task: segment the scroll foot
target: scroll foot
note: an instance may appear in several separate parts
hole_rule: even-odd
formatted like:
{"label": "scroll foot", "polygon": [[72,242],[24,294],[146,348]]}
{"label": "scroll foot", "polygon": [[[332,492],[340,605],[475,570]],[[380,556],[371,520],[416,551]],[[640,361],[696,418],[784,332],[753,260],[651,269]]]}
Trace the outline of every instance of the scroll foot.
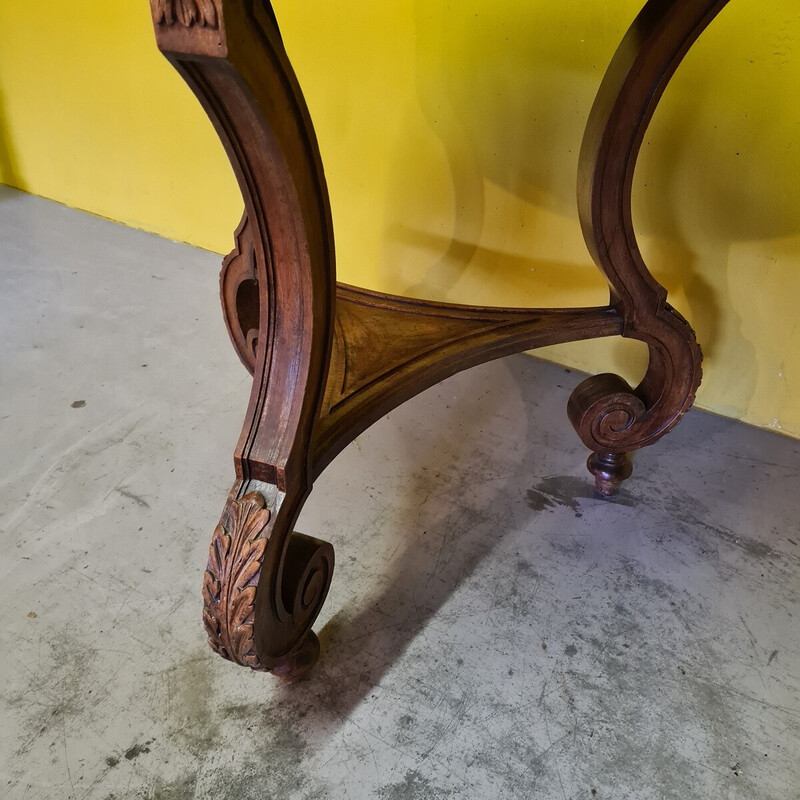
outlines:
{"label": "scroll foot", "polygon": [[632,473],[632,460],[629,453],[619,453],[599,452],[590,454],[587,463],[588,468],[595,478],[595,491],[602,497],[612,497],[625,479],[630,477]]}
{"label": "scroll foot", "polygon": [[232,491],[212,540],[203,589],[204,602],[203,619],[212,649],[226,659],[258,671],[268,671],[286,683],[298,682],[311,668],[320,655],[320,642],[311,628],[326,598],[334,567],[334,552],[330,544],[290,530],[299,511],[300,501],[288,502],[283,494],[269,505],[261,491],[251,491],[236,499],[242,486],[238,483]]}

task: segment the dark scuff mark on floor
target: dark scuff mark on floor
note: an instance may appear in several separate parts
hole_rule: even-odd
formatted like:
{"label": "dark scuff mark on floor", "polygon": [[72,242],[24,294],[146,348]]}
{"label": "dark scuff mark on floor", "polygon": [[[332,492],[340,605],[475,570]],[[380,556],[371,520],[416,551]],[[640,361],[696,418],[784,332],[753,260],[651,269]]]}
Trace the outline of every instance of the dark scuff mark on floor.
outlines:
{"label": "dark scuff mark on floor", "polygon": [[118,493],[124,497],[132,500],[139,506],[143,508],[150,508],[149,503],[142,497],[124,488],[117,488]]}
{"label": "dark scuff mark on floor", "polygon": [[124,755],[125,759],[130,761],[136,758],[141,754],[150,752],[150,746],[154,740],[149,740],[142,744],[135,744],[126,751]]}

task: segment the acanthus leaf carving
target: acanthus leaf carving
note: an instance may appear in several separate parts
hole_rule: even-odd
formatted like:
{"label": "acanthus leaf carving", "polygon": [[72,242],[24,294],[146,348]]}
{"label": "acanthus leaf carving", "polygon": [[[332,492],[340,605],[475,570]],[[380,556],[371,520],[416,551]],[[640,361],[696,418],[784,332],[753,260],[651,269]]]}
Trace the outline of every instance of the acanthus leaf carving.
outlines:
{"label": "acanthus leaf carving", "polygon": [[263,670],[255,650],[253,625],[254,621],[256,588],[268,540],[264,533],[271,515],[262,495],[257,492],[251,492],[240,499],[229,501],[221,522],[215,530],[210,547],[208,563],[203,582],[203,620],[211,648],[224,658],[256,670]]}
{"label": "acanthus leaf carving", "polygon": [[171,26],[177,23],[187,28],[197,25],[204,28],[217,29],[219,22],[219,14],[214,0],[151,0],[151,6],[155,23]]}

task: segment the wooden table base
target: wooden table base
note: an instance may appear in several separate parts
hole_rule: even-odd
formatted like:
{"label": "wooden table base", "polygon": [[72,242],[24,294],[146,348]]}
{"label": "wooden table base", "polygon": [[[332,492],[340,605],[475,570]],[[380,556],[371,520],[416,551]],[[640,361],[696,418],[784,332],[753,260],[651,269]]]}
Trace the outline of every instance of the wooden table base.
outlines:
{"label": "wooden table base", "polygon": [[294,681],[305,673],[318,657],[319,644],[311,628],[325,599],[333,574],[334,554],[330,544],[292,531],[317,475],[347,443],[384,414],[426,388],[459,371],[494,358],[550,344],[615,335],[639,339],[649,346],[649,368],[635,389],[615,374],[601,374],[583,381],[572,393],[566,412],[591,454],[588,463],[599,492],[609,496],[631,473],[629,452],[657,440],[672,428],[691,405],[701,378],[701,353],[690,325],[666,301],[666,291],[650,274],[639,253],[631,219],[632,176],[643,135],[671,75],[693,42],[728,0],[650,0],[629,29],[606,74],[589,118],[580,157],[578,199],[581,224],[589,251],[610,284],[610,303],[601,308],[517,309],[464,306],[385,295],[336,283],[330,206],[315,133],[268,0],[150,0],[159,47],[192,88],[214,124],[228,154],[243,194],[245,213],[236,234],[236,249],[225,259],[220,279],[224,315],[237,353],[254,378],[247,414],[235,453],[236,478],[212,540],[203,589],[205,625],[212,649],[231,661]]}

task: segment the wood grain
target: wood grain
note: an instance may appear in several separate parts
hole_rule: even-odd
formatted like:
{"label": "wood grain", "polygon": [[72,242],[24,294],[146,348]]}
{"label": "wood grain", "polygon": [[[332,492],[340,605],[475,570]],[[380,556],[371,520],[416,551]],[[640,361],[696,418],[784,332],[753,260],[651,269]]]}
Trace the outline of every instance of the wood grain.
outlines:
{"label": "wood grain", "polygon": [[324,398],[313,441],[313,469],[317,475],[343,447],[375,421],[411,397],[461,370],[507,355],[536,347],[567,341],[621,334],[622,321],[618,313],[611,307],[576,309],[522,309],[467,306],[397,297],[339,284],[337,293],[335,333]]}

